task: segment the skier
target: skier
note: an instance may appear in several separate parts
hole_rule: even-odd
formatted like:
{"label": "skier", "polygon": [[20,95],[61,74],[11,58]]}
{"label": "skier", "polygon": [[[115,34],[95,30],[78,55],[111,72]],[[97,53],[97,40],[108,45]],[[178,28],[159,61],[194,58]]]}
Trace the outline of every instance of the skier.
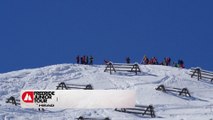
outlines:
{"label": "skier", "polygon": [[153,64],[153,58],[151,58],[148,63],[149,64]]}
{"label": "skier", "polygon": [[89,62],[89,57],[87,55],[86,58],[85,64],[88,64]]}
{"label": "skier", "polygon": [[181,58],[179,61],[178,59],[178,63],[179,67],[184,68],[184,62]]}
{"label": "skier", "polygon": [[83,59],[83,64],[86,64],[86,56],[84,54]]}
{"label": "skier", "polygon": [[94,60],[93,56],[90,56],[90,65],[93,65],[93,58]]}
{"label": "skier", "polygon": [[126,59],[126,63],[129,64],[130,62],[130,58],[128,56]]}
{"label": "skier", "polygon": [[163,65],[167,65],[166,66],[170,65],[171,59],[170,57],[165,57],[164,60]]}
{"label": "skier", "polygon": [[153,57],[151,61],[152,61],[152,64],[158,64],[157,58],[155,57]]}
{"label": "skier", "polygon": [[172,58],[168,57],[166,59],[166,64],[167,66],[170,65],[171,61],[171,59]]}
{"label": "skier", "polygon": [[166,56],[161,64],[162,65],[166,65],[167,61],[167,60]]}
{"label": "skier", "polygon": [[149,63],[149,59],[145,56],[147,55],[144,55],[142,63],[144,64],[148,64]]}
{"label": "skier", "polygon": [[82,56],[81,59],[81,64],[84,64],[84,61]]}
{"label": "skier", "polygon": [[77,64],[79,64],[80,60],[80,56],[78,55],[76,58]]}

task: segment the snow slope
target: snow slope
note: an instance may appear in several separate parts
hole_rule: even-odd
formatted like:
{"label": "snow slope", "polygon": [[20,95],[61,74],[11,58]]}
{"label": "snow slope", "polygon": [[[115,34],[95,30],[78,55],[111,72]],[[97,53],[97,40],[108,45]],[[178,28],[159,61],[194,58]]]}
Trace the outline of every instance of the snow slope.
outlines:
{"label": "snow slope", "polygon": [[[55,65],[34,69],[28,69],[1,74],[0,75],[0,120],[69,120],[73,120],[79,116],[94,117],[109,117],[113,120],[130,120],[151,119],[156,120],[160,119],[173,120],[213,120],[213,85],[207,80],[196,81],[196,78],[191,78],[188,69],[183,69],[171,67],[155,65],[140,65],[142,72],[137,75],[133,73],[123,72],[113,73],[111,76],[108,72],[103,72],[105,67],[104,65],[95,65],[91,66],[87,65],[65,64],[61,64],[59,65]],[[59,82],[82,84],[92,84],[95,89],[128,89],[135,90],[137,95],[136,102],[138,104],[147,105],[151,104],[154,106],[157,117],[155,118],[146,117],[138,115],[117,112],[112,109],[48,109],[44,112],[41,112],[35,109],[24,109],[19,106],[15,106],[4,102],[12,95],[19,99],[21,90],[34,89],[41,90],[48,89],[50,90],[55,89]],[[169,94],[154,90],[159,84],[165,84],[163,85],[182,88],[187,87],[189,90],[192,96],[191,98],[183,97],[173,94]]]}

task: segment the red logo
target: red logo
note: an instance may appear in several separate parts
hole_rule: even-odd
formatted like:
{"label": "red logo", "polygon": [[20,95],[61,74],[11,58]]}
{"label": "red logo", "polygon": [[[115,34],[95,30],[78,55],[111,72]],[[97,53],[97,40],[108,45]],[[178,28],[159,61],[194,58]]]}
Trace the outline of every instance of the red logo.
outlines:
{"label": "red logo", "polygon": [[24,92],[22,95],[22,100],[27,103],[33,103],[34,97],[34,92]]}

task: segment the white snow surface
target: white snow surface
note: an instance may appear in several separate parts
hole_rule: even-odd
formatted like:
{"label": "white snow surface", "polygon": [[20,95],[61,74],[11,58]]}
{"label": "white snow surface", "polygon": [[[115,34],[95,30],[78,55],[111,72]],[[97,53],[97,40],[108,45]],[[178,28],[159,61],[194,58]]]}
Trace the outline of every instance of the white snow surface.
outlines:
{"label": "white snow surface", "polygon": [[[142,72],[137,75],[135,73],[123,72],[117,72],[110,75],[109,72],[104,72],[105,65],[94,65],[92,66],[88,65],[66,64],[60,64],[34,69],[27,69],[11,72],[0,74],[0,120],[74,120],[80,116],[101,118],[108,117],[113,120],[142,120],[140,119],[162,120],[213,120],[213,84],[211,84],[210,80],[201,80],[199,81],[195,78],[191,78],[189,69],[183,69],[166,66],[154,65],[139,65]],[[156,118],[152,118],[148,116],[137,115],[133,114],[117,112],[112,109],[47,109],[43,112],[39,111],[36,109],[25,109],[5,102],[8,97],[13,96],[20,99],[20,90],[29,90],[33,89],[38,90],[55,90],[57,85],[61,82],[64,82],[70,84],[92,84],[93,88],[99,90],[109,90],[113,89],[126,90],[136,90],[136,104],[145,105],[153,105],[155,109]],[[156,91],[155,88],[162,83],[167,86],[179,88],[183,88],[187,87],[192,97],[183,97],[176,94],[168,93],[164,93],[160,91]]]}

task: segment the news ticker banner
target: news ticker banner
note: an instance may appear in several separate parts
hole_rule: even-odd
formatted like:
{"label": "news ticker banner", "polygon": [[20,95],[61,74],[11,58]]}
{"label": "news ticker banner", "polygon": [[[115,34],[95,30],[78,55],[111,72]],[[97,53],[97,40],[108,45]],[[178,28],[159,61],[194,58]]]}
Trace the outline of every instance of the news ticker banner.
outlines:
{"label": "news ticker banner", "polygon": [[26,108],[80,108],[84,109],[99,108],[133,108],[135,105],[136,100],[135,91],[133,90],[22,90],[21,93],[21,107]]}

